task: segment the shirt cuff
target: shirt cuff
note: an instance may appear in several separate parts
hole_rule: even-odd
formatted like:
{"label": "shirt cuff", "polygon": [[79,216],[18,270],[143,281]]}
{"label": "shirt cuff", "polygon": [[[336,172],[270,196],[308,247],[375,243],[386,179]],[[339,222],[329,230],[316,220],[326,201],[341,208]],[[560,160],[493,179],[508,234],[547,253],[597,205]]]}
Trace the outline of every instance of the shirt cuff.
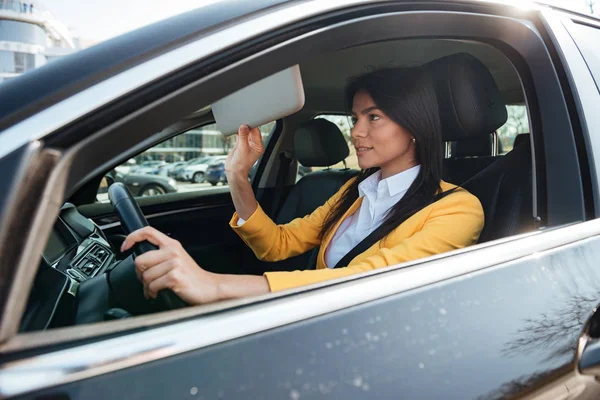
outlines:
{"label": "shirt cuff", "polygon": [[237,225],[237,226],[241,226],[247,221],[242,218],[238,216]]}

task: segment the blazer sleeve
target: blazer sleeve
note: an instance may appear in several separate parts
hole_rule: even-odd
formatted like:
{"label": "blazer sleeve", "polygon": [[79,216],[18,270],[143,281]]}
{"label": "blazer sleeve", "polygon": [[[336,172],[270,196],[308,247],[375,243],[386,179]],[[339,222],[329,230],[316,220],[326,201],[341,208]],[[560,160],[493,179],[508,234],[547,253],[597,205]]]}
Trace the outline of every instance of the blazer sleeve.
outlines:
{"label": "blazer sleeve", "polygon": [[484,216],[482,206],[476,197],[465,191],[461,190],[434,204],[421,230],[409,237],[396,243],[386,239],[378,244],[380,248],[372,255],[368,257],[357,256],[347,267],[336,269],[325,269],[287,272],[271,272],[265,273],[271,291],[278,291],[311,284],[397,264],[465,247],[476,243],[483,228],[484,222]]}
{"label": "blazer sleeve", "polygon": [[266,214],[259,205],[255,211],[242,225],[238,226],[239,215],[235,212],[230,222],[231,227],[252,250],[259,259],[273,262],[283,260],[293,256],[302,254],[316,247],[321,243],[320,230],[330,210],[345,190],[352,180],[352,179],[341,187],[339,191],[313,212],[302,218],[297,218],[286,224],[280,225],[275,224]]}

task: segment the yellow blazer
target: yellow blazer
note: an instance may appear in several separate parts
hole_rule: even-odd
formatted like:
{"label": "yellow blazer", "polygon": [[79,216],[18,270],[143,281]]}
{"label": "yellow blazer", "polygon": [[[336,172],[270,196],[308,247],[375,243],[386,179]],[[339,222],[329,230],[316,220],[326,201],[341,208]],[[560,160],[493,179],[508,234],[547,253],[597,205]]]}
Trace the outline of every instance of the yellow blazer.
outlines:
{"label": "yellow blazer", "polygon": [[[476,243],[484,225],[484,213],[478,198],[461,188],[414,214],[384,238],[356,257],[345,268],[331,269],[326,267],[324,256],[325,251],[342,221],[357,211],[362,203],[362,197],[358,198],[331,231],[321,240],[318,234],[329,211],[352,180],[350,180],[322,206],[303,218],[297,218],[285,225],[276,225],[265,213],[259,205],[257,209],[242,226],[237,226],[238,216],[235,212],[229,224],[260,260],[275,262],[304,253],[321,244],[317,260],[316,270],[265,273],[271,291],[278,291],[314,283],[393,265],[465,247]],[[443,191],[451,190],[456,186],[442,181],[441,186]]]}

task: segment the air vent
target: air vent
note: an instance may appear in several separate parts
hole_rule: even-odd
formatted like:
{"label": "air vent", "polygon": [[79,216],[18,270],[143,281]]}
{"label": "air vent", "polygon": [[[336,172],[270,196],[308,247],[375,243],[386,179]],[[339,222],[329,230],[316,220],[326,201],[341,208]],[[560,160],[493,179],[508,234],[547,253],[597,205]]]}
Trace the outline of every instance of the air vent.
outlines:
{"label": "air vent", "polygon": [[91,258],[96,260],[98,264],[102,265],[105,263],[109,256],[109,251],[102,246],[97,244],[93,244],[88,252],[87,257]]}

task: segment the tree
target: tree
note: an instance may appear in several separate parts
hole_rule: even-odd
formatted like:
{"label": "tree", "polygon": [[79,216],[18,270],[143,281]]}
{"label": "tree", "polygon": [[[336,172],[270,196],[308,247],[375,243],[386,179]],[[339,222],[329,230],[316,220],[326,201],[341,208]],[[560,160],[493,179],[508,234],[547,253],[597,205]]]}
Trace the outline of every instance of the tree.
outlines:
{"label": "tree", "polygon": [[230,149],[233,147],[235,135],[225,136],[227,135],[220,135],[221,146],[223,150],[223,154],[228,154]]}
{"label": "tree", "polygon": [[522,105],[509,105],[507,108],[508,117],[506,122],[502,127],[498,129],[498,136],[502,146],[503,151],[509,151],[512,147],[515,138],[518,134],[525,133],[529,133],[529,125],[527,111],[526,107]]}

